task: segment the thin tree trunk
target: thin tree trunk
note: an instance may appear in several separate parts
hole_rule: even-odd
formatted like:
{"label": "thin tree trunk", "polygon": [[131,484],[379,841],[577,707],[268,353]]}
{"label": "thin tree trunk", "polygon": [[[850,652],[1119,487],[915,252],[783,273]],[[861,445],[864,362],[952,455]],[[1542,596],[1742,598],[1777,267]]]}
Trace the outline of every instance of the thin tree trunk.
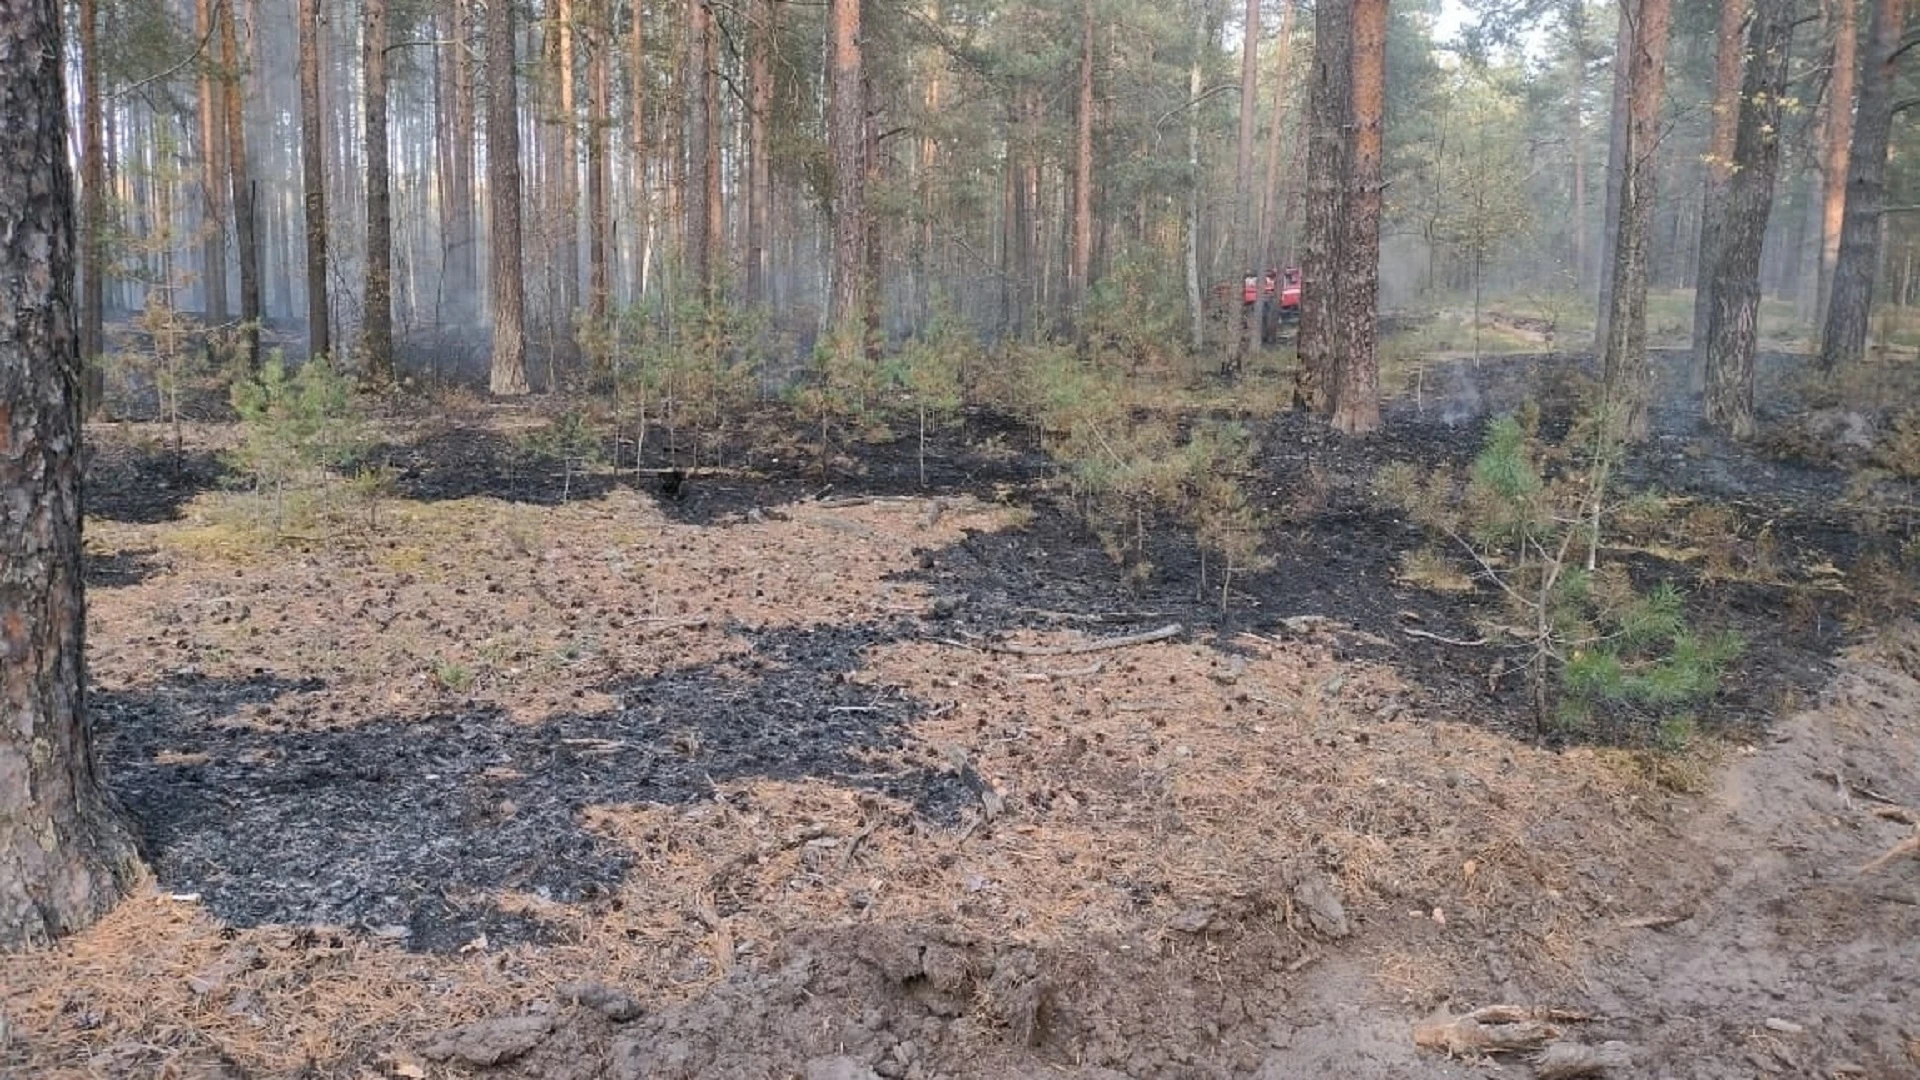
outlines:
{"label": "thin tree trunk", "polygon": [[1094,52],[1095,32],[1093,0],[1081,0],[1081,46],[1076,110],[1075,163],[1073,178],[1073,229],[1068,277],[1070,319],[1075,337],[1084,342],[1086,330],[1086,309],[1089,292],[1093,250],[1094,88]]}
{"label": "thin tree trunk", "polygon": [[829,312],[830,328],[841,356],[850,359],[864,352],[862,340],[868,306],[866,176],[865,110],[861,44],[861,0],[829,0],[830,58],[828,117],[829,152],[833,179],[832,227],[834,240]]}
{"label": "thin tree trunk", "polygon": [[365,89],[366,233],[366,259],[362,339],[366,381],[372,386],[390,386],[394,375],[391,296],[392,248],[387,92],[388,0],[364,0],[363,75]]}
{"label": "thin tree trunk", "polygon": [[330,314],[327,275],[328,271],[325,149],[320,92],[319,37],[319,0],[299,0],[298,20],[301,115],[301,152],[303,165],[309,358],[326,357],[330,352]]}
{"label": "thin tree trunk", "polygon": [[1211,46],[1212,32],[1208,8],[1209,0],[1191,0],[1194,16],[1193,54],[1189,69],[1187,121],[1187,161],[1189,173],[1185,213],[1186,271],[1190,324],[1190,345],[1197,362],[1205,347],[1205,301],[1203,291],[1200,238],[1202,198],[1204,179],[1201,169],[1200,124],[1198,102],[1203,86],[1205,52]]}
{"label": "thin tree trunk", "polygon": [[580,265],[579,130],[575,54],[576,34],[574,0],[556,0],[554,6],[557,41],[555,78],[557,85],[559,152],[555,165],[558,181],[556,188],[558,247],[557,253],[558,311],[553,314],[559,327],[557,338],[562,365],[572,367],[577,360],[577,338],[572,324],[580,303]]}
{"label": "thin tree trunk", "polygon": [[1258,204],[1254,187],[1254,165],[1258,126],[1258,63],[1261,14],[1261,0],[1246,0],[1242,41],[1241,76],[1236,145],[1236,161],[1233,222],[1234,240],[1235,278],[1250,277],[1255,283],[1254,304],[1227,305],[1233,318],[1229,349],[1229,370],[1237,375],[1246,354],[1257,348],[1261,324],[1263,268],[1257,265],[1259,254]]}
{"label": "thin tree trunk", "polygon": [[707,88],[707,39],[713,34],[712,15],[704,0],[685,0],[686,30],[681,79],[684,108],[685,162],[690,174],[684,189],[683,256],[686,272],[703,304],[713,302],[712,251],[708,243],[709,189],[704,179],[710,146],[718,136],[708,127]]}
{"label": "thin tree trunk", "polygon": [[1627,149],[1633,44],[1633,25],[1629,15],[1635,0],[1622,0],[1615,43],[1605,202],[1598,279],[1599,288],[1596,316],[1594,352],[1605,352],[1613,309],[1614,269],[1617,243],[1621,229],[1622,185],[1627,172]]}
{"label": "thin tree trunk", "polygon": [[96,0],[80,0],[77,14],[82,86],[83,136],[79,242],[81,290],[78,330],[80,353],[84,368],[85,411],[92,416],[103,407],[104,383],[101,359],[105,349],[105,223],[107,214],[105,153],[98,39],[99,14]]}
{"label": "thin tree trunk", "polygon": [[0,427],[0,702],[0,915],[0,949],[40,944],[93,923],[124,895],[139,873],[134,842],[97,776],[85,701],[85,627],[81,498],[82,364],[72,303],[76,254],[62,51],[61,5],[55,0],[18,0],[0,8],[0,115],[0,248]]}
{"label": "thin tree trunk", "polygon": [[515,57],[514,4],[493,1],[486,5],[486,77],[488,93],[486,122],[489,202],[491,207],[490,272],[493,324],[490,388],[495,395],[516,396],[528,393],[524,315],[524,282],[521,263],[521,180]]}
{"label": "thin tree trunk", "polygon": [[1344,434],[1365,434],[1380,426],[1378,369],[1375,351],[1383,181],[1382,168],[1387,0],[1355,0],[1352,11],[1352,135],[1341,251],[1337,255],[1341,288],[1338,332],[1344,340],[1338,351],[1330,415],[1334,429]]}
{"label": "thin tree trunk", "polygon": [[1854,123],[1853,102],[1857,76],[1857,0],[1828,0],[1827,15],[1832,25],[1831,64],[1826,96],[1826,111],[1821,138],[1821,241],[1814,316],[1814,325],[1824,325],[1835,265],[1838,259],[1847,197],[1846,181]]}
{"label": "thin tree trunk", "polygon": [[1571,263],[1573,283],[1576,294],[1582,291],[1588,278],[1587,184],[1585,115],[1584,111],[1590,46],[1587,34],[1586,0],[1568,0],[1565,20],[1572,61],[1569,118],[1569,142],[1572,161],[1571,204]]}
{"label": "thin tree trunk", "polygon": [[611,110],[610,50],[612,46],[611,23],[611,0],[593,0],[596,37],[589,63],[589,123],[587,147],[587,193],[589,236],[589,276],[588,319],[597,340],[604,336],[612,285],[610,262],[613,241],[610,203],[612,182],[607,147]]}
{"label": "thin tree trunk", "polygon": [[[1258,268],[1262,271],[1277,267],[1275,246],[1281,193],[1280,176],[1283,152],[1283,124],[1291,53],[1295,5],[1293,0],[1280,0],[1282,5],[1271,112],[1266,149],[1265,174],[1260,203]],[[1284,285],[1282,281],[1276,283],[1276,290]]]}
{"label": "thin tree trunk", "polygon": [[243,346],[248,370],[258,367],[262,311],[260,253],[254,186],[249,167],[244,104],[247,97],[236,29],[237,18],[232,0],[223,1],[219,18],[224,87],[224,118],[240,278],[240,315],[243,325]]}
{"label": "thin tree trunk", "polygon": [[1739,111],[1728,189],[1721,212],[1725,219],[1718,230],[1717,256],[1710,283],[1711,310],[1705,377],[1707,423],[1738,439],[1750,439],[1754,432],[1754,364],[1760,296],[1760,260],[1772,204],[1780,153],[1780,129],[1793,23],[1793,0],[1757,0],[1743,83],[1738,91]]}
{"label": "thin tree trunk", "polygon": [[[219,95],[223,83],[217,79],[211,63],[202,63],[198,83],[198,112],[202,173],[204,219],[202,237],[204,312],[208,323],[221,323],[227,320],[227,268],[225,250],[226,191],[229,180],[224,152],[224,107]],[[212,40],[214,32],[213,13],[209,0],[195,0],[195,29],[200,41]]]}
{"label": "thin tree trunk", "polygon": [[1338,352],[1346,342],[1339,325],[1344,301],[1340,259],[1348,194],[1345,183],[1351,143],[1346,134],[1352,117],[1353,69],[1352,4],[1322,3],[1316,5],[1313,67],[1310,75],[1306,220],[1301,263],[1302,277],[1301,320],[1297,338],[1299,360],[1294,389],[1294,406],[1325,415],[1332,405],[1333,381],[1343,365]]}
{"label": "thin tree trunk", "polygon": [[775,97],[771,62],[774,44],[776,5],[770,0],[751,0],[748,11],[748,57],[747,74],[750,98],[747,120],[748,161],[745,298],[750,307],[767,303],[768,244],[772,190],[768,127]]}
{"label": "thin tree trunk", "polygon": [[721,116],[720,31],[712,7],[703,0],[705,24],[703,36],[704,56],[700,69],[703,82],[700,98],[704,112],[703,124],[706,134],[700,181],[705,186],[704,245],[708,258],[707,275],[710,303],[719,300],[718,291],[721,279],[728,267],[725,225],[726,207],[723,198],[721,155],[723,132]]}
{"label": "thin tree trunk", "polygon": [[1660,107],[1664,91],[1670,0],[1631,0],[1633,38],[1629,61],[1630,89],[1619,219],[1612,270],[1611,307],[1603,359],[1603,379],[1607,404],[1606,422],[1612,437],[1638,442],[1648,433],[1651,380],[1646,338],[1646,302],[1650,246],[1656,186]]}
{"label": "thin tree trunk", "polygon": [[443,279],[444,318],[461,328],[468,325],[479,315],[476,212],[474,186],[476,117],[472,59],[469,50],[473,40],[469,0],[448,0],[444,13],[450,43],[441,49],[445,85],[449,88],[442,168],[444,174]]}
{"label": "thin tree trunk", "polygon": [[632,162],[633,196],[637,213],[636,234],[642,244],[633,273],[632,300],[637,304],[645,295],[652,233],[652,219],[647,166],[650,148],[646,135],[647,73],[644,50],[646,6],[643,0],[629,0],[630,14],[628,37],[629,112],[629,150]]}
{"label": "thin tree trunk", "polygon": [[1711,129],[1706,156],[1691,343],[1692,361],[1689,368],[1692,390],[1705,390],[1710,312],[1713,305],[1710,282],[1719,264],[1719,232],[1726,215],[1726,200],[1734,169],[1735,130],[1742,113],[1741,87],[1744,17],[1748,7],[1747,0],[1720,0]]}
{"label": "thin tree trunk", "polygon": [[1826,315],[1819,364],[1824,371],[1864,358],[1876,271],[1881,247],[1881,211],[1885,201],[1888,151],[1893,113],[1897,60],[1903,28],[1904,0],[1874,0],[1870,15],[1867,65],[1858,88],[1858,105],[1848,159],[1844,213]]}

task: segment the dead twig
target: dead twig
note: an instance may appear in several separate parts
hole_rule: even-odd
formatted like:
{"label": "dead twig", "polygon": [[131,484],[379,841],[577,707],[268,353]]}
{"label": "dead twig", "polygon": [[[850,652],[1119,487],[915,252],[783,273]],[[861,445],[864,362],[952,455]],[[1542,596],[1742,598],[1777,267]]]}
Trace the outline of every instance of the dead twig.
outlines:
{"label": "dead twig", "polygon": [[1415,1025],[1413,1036],[1416,1046],[1456,1055],[1511,1052],[1538,1049],[1561,1035],[1556,1023],[1585,1021],[1589,1018],[1583,1014],[1563,1010],[1507,1005],[1482,1007],[1462,1016],[1444,1016]]}
{"label": "dead twig", "polygon": [[1873,873],[1902,857],[1910,855],[1920,856],[1920,830],[1917,830],[1914,834],[1902,840],[1887,851],[1861,868],[1860,874]]}
{"label": "dead twig", "polygon": [[1083,668],[1049,671],[1028,672],[1020,674],[1020,679],[1027,681],[1044,682],[1096,676],[1104,670],[1104,661],[1099,661]]}
{"label": "dead twig", "polygon": [[1402,627],[1402,633],[1410,637],[1437,642],[1443,644],[1462,647],[1480,647],[1488,644],[1488,640],[1484,637],[1470,640],[1452,638],[1424,630]]}
{"label": "dead twig", "polygon": [[1669,913],[1640,916],[1629,918],[1622,921],[1621,926],[1628,929],[1659,929],[1678,924],[1690,918],[1690,914]]}
{"label": "dead twig", "polygon": [[1034,646],[1006,643],[989,643],[986,647],[989,651],[1024,656],[1054,656],[1077,655],[1123,648],[1166,640],[1181,634],[1185,628],[1181,623],[1173,623],[1151,631],[1059,646]]}

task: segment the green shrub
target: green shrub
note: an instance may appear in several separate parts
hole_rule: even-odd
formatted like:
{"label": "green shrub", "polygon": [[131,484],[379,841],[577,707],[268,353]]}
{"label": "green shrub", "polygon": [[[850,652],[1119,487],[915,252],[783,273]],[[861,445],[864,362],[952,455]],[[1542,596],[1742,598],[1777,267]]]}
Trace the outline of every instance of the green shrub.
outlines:
{"label": "green shrub", "polygon": [[1717,694],[1724,669],[1741,653],[1741,642],[1730,634],[1701,635],[1687,623],[1683,594],[1669,582],[1638,592],[1622,566],[1600,564],[1601,530],[1609,515],[1630,508],[1633,516],[1647,517],[1651,507],[1640,498],[1615,505],[1607,498],[1616,450],[1596,435],[1603,428],[1593,417],[1582,421],[1558,446],[1540,441],[1534,416],[1503,416],[1489,423],[1486,439],[1462,484],[1449,469],[1426,472],[1406,463],[1391,464],[1376,475],[1375,494],[1454,546],[1471,565],[1472,575],[1498,589],[1515,623],[1509,631],[1523,649],[1530,696],[1538,719],[1585,731],[1600,725],[1629,728],[1651,742],[1663,742],[1677,720]]}
{"label": "green shrub", "polygon": [[268,499],[274,531],[286,528],[291,495],[308,514],[323,514],[333,509],[327,496],[338,493],[368,506],[383,493],[388,474],[365,460],[373,438],[357,407],[351,381],[333,371],[324,360],[309,361],[290,374],[279,352],[269,354],[256,374],[236,377],[229,394],[240,421],[241,443],[229,456],[237,472],[252,484],[255,493]]}

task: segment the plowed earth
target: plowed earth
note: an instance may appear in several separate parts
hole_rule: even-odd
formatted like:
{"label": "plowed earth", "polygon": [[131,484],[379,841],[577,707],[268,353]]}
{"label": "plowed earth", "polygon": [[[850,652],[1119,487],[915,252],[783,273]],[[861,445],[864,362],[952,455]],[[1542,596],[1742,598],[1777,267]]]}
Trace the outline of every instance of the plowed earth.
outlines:
{"label": "plowed earth", "polygon": [[138,428],[95,431],[88,526],[92,699],[103,772],[141,830],[155,879],[97,928],[45,952],[0,959],[0,1067],[15,1076],[984,1077],[1432,1077],[1535,1074],[1525,1054],[1484,1059],[1415,1046],[1416,1023],[1495,1004],[1565,1011],[1558,1037],[1630,1060],[1608,1076],[1920,1076],[1920,859],[1900,852],[1920,806],[1920,631],[1878,619],[1861,566],[1903,540],[1844,504],[1845,474],[1667,431],[1631,463],[1632,483],[1732,510],[1723,546],[1658,543],[1616,552],[1641,578],[1679,581],[1696,619],[1740,631],[1750,644],[1693,750],[1678,757],[1539,738],[1495,646],[1466,645],[1495,596],[1430,591],[1399,578],[1400,557],[1424,538],[1365,494],[1380,464],[1470,459],[1483,410],[1534,393],[1551,405],[1561,372],[1544,360],[1450,373],[1475,395],[1397,406],[1382,437],[1342,445],[1294,416],[1260,422],[1257,489],[1275,513],[1274,567],[1244,580],[1226,613],[1175,529],[1152,534],[1153,578],[1132,586],[1060,505],[1049,464],[1020,428],[977,416],[934,441],[923,487],[915,442],[844,447],[824,465],[800,433],[759,417],[715,461],[674,461],[650,442],[645,473],[568,470],[511,453],[521,410],[389,423],[399,493],[360,528],[269,542],[235,526],[218,456],[230,429],[195,427],[180,458]]}

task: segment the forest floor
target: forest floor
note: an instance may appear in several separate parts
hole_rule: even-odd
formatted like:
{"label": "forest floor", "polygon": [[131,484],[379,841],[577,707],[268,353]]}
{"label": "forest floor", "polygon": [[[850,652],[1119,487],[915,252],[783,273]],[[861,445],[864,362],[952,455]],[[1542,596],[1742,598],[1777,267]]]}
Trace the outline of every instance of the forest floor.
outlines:
{"label": "forest floor", "polygon": [[1471,460],[1487,413],[1559,395],[1574,361],[1527,356],[1434,367],[1374,439],[1341,443],[1294,415],[1258,420],[1257,496],[1273,510],[1273,567],[1237,580],[1225,613],[1189,539],[1155,530],[1149,580],[1131,583],[1069,511],[1030,432],[984,415],[937,436],[922,480],[916,439],[843,445],[828,459],[776,410],[741,420],[728,443],[683,476],[527,465],[514,439],[562,407],[469,409],[383,421],[397,491],[350,529],[266,538],[221,485],[232,425],[132,426],[95,428],[88,503],[91,699],[102,770],[140,829],[155,879],[96,928],[39,953],[0,958],[0,1072],[20,1076],[664,1078],[1567,1076],[1522,1054],[1479,1058],[1469,1025],[1426,1027],[1484,1006],[1522,1006],[1627,1077],[1920,1076],[1920,643],[1912,616],[1913,488],[1882,481],[1869,507],[1852,454],[1862,424],[1781,399],[1760,452],[1694,435],[1677,399],[1626,475],[1678,505],[1673,534],[1610,554],[1686,589],[1690,618],[1741,633],[1748,646],[1689,747],[1666,751],[1540,737],[1502,647],[1477,643],[1496,597],[1405,581],[1400,561],[1424,536],[1368,496],[1380,465]]}

